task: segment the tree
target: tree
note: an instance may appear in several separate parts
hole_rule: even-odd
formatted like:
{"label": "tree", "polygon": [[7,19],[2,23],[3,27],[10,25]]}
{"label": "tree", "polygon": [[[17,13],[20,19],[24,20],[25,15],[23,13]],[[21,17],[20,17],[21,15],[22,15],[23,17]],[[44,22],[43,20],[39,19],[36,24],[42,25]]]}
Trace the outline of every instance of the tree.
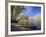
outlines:
{"label": "tree", "polygon": [[28,17],[24,17],[24,16],[20,18],[18,22],[20,23],[24,23],[28,22]]}
{"label": "tree", "polygon": [[35,19],[35,23],[39,25],[41,25],[41,17],[39,16],[38,15]]}
{"label": "tree", "polygon": [[28,22],[28,17],[21,17],[18,21],[21,25],[25,26]]}
{"label": "tree", "polygon": [[11,6],[11,19],[12,21],[16,21],[17,14],[18,16],[22,11],[23,10],[25,9],[24,6]]}

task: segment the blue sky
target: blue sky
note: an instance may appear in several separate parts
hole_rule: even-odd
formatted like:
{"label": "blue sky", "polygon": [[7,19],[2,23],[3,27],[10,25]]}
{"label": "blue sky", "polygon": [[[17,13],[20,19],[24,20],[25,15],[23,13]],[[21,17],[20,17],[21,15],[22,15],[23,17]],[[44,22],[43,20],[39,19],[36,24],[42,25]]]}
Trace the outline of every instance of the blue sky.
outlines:
{"label": "blue sky", "polygon": [[30,6],[25,6],[26,9],[22,11],[21,15],[31,17],[35,17],[37,15],[41,14],[41,7],[32,6],[34,7]]}

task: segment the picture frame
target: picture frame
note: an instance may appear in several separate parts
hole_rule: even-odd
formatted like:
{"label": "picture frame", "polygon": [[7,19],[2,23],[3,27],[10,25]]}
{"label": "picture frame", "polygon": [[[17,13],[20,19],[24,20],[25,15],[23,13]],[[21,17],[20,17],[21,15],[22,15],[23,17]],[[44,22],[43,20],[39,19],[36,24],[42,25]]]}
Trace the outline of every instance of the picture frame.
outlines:
{"label": "picture frame", "polygon": [[[45,16],[44,18],[45,14],[44,9],[44,4],[42,3],[35,3],[23,2],[8,2],[8,35],[26,35],[30,34],[28,35],[32,34],[30,35],[35,34],[41,34],[42,33],[43,34],[45,29],[44,26],[45,26],[44,23],[45,19],[44,21]],[[11,9],[12,7],[10,6],[21,6],[19,7],[23,6],[26,7],[24,6],[29,6],[30,7],[31,6],[36,7],[40,7],[41,9],[41,15],[40,13],[41,19],[41,29],[39,30],[34,30],[24,31],[26,30],[22,31],[21,30],[19,31],[13,31],[15,30],[11,31],[12,26],[11,28],[11,11],[12,13]]]}

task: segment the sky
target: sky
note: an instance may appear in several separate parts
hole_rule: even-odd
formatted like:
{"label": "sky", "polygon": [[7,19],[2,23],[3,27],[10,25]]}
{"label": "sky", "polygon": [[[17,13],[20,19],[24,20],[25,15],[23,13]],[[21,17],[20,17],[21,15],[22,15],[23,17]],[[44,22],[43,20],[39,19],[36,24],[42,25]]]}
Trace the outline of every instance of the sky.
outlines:
{"label": "sky", "polygon": [[19,14],[25,16],[30,17],[34,17],[41,14],[41,7],[31,6],[24,6],[25,9],[26,7],[26,9],[22,11],[23,12]]}

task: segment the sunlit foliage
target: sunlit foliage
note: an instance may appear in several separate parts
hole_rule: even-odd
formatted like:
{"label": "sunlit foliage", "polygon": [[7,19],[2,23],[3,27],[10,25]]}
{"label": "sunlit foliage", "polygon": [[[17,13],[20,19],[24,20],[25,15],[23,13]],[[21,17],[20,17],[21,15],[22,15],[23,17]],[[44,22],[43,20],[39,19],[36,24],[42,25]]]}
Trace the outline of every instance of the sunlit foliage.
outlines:
{"label": "sunlit foliage", "polygon": [[41,25],[41,18],[42,17],[38,16],[36,17],[34,22],[39,25]]}

